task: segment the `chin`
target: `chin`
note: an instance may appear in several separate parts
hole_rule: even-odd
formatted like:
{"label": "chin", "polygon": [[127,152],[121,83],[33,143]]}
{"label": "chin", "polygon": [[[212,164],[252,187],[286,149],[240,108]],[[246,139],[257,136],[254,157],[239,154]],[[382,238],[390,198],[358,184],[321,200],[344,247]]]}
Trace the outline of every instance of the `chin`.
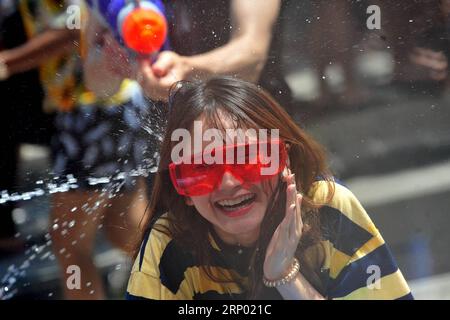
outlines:
{"label": "chin", "polygon": [[263,219],[265,210],[256,207],[249,211],[249,212],[242,215],[232,216],[226,215],[221,212],[217,212],[216,215],[218,223],[217,227],[226,232],[230,234],[240,234],[252,232],[259,229]]}

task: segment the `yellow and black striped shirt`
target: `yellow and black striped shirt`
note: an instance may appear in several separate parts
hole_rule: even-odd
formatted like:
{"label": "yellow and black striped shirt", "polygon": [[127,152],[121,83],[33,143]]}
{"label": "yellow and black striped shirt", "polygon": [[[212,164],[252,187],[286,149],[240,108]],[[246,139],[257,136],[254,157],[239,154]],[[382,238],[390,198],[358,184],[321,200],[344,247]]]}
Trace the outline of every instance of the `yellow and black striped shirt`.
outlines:
{"label": "yellow and black striped shirt", "polygon": [[[320,209],[320,217],[323,230],[322,240],[312,248],[307,248],[306,254],[320,275],[321,284],[323,288],[322,293],[329,299],[413,299],[410,290],[381,235],[355,196],[345,187],[336,183],[333,199]],[[238,299],[247,297],[243,286],[234,283],[216,283],[209,278],[191,254],[167,235],[153,228],[147,235],[132,269],[127,291],[127,299]],[[214,238],[210,237],[214,257],[211,270],[219,276],[223,274],[228,275],[241,276],[245,284],[246,268],[240,262],[245,261],[249,253],[241,251],[237,257],[229,254],[225,254],[224,245]],[[329,189],[326,181],[317,181],[312,189],[311,193],[315,202],[324,203],[328,196]],[[265,298],[282,299],[275,288],[266,288]],[[380,278],[375,282],[369,280],[375,267]],[[159,219],[156,223],[166,224],[165,219]]]}

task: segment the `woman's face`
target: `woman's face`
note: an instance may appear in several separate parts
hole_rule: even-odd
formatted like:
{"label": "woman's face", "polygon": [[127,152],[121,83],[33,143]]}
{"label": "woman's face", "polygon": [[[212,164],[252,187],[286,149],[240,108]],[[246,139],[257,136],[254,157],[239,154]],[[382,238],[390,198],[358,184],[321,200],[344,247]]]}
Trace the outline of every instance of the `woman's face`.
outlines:
{"label": "woman's face", "polygon": [[[199,214],[211,223],[219,235],[225,236],[241,243],[240,239],[246,240],[251,239],[256,240],[259,235],[259,228],[262,222],[269,200],[278,180],[278,175],[258,183],[245,183],[245,185],[231,173],[227,171],[224,174],[217,188],[212,192],[207,195],[186,197],[186,204],[195,206]],[[229,117],[221,117],[223,128],[234,128],[233,123]],[[204,148],[209,143],[202,143]],[[206,125],[203,121],[203,129]]]}

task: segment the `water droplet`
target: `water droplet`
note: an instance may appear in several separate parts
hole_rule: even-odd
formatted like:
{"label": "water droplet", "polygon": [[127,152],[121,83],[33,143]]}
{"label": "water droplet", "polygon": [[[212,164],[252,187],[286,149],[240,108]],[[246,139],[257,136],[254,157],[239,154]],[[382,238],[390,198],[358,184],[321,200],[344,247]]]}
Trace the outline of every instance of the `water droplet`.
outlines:
{"label": "water droplet", "polygon": [[86,285],[88,287],[89,287],[93,284],[91,282],[87,282]]}
{"label": "water droplet", "polygon": [[69,222],[68,227],[71,228],[75,226],[75,220],[73,220]]}
{"label": "water droplet", "polygon": [[52,228],[53,230],[57,230],[59,227],[59,225],[55,223],[56,224],[53,224]]}
{"label": "water droplet", "polygon": [[71,212],[75,212],[77,209],[77,207],[73,207],[71,210]]}

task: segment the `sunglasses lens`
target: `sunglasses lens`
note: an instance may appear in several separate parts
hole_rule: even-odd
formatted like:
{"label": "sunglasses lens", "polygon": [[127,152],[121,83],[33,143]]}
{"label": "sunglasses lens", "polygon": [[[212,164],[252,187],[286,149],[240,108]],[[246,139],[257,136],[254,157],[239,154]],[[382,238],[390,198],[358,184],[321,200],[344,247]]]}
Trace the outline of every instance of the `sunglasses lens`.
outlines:
{"label": "sunglasses lens", "polygon": [[217,177],[215,177],[219,174],[220,166],[199,164],[181,164],[170,167],[170,171],[173,184],[179,193],[188,196],[195,196],[209,193],[213,191],[216,183]]}
{"label": "sunglasses lens", "polygon": [[[221,182],[224,172],[229,172],[240,181],[244,183],[249,182],[255,183],[277,175],[284,167],[286,159],[286,152],[283,143],[276,142],[267,143],[252,144],[237,146],[232,146],[233,150],[233,155],[229,154],[230,150],[229,146],[222,149],[220,153],[223,155],[223,164],[171,164],[169,168],[171,179],[178,193],[182,195],[193,196],[198,196],[207,194],[213,191]],[[279,156],[274,158],[271,152],[276,152]],[[273,163],[274,159],[279,163]],[[272,145],[276,143],[276,147]]]}

